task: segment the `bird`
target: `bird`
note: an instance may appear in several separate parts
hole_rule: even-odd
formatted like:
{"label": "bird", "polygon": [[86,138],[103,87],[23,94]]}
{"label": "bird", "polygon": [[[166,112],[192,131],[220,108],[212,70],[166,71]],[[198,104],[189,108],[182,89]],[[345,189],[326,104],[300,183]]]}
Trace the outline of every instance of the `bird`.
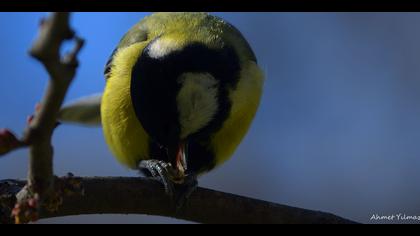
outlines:
{"label": "bird", "polygon": [[[259,107],[265,78],[250,45],[239,30],[221,18],[208,13],[166,13],[154,13],[143,18],[124,35],[106,63],[104,74],[106,82],[103,94],[89,98],[87,103],[77,103],[63,109],[61,120],[75,120],[76,108],[80,111],[79,120],[89,122],[100,120],[107,145],[118,161],[128,168],[138,170],[163,184],[166,193],[179,199],[185,198],[191,194],[197,186],[197,178],[221,165],[231,157],[249,129]],[[100,101],[100,105],[90,109],[85,108],[93,105],[91,101]],[[94,114],[100,114],[100,119],[92,118]]]}

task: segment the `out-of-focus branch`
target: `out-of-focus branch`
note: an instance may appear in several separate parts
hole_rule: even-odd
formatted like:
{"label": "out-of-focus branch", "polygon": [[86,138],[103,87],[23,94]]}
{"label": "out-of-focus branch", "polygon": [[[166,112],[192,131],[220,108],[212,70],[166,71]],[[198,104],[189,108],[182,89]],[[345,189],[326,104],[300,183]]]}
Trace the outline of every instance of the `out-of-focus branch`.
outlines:
{"label": "out-of-focus branch", "polygon": [[17,138],[10,130],[6,129],[0,129],[0,157],[10,152],[19,148],[27,146],[25,145],[27,144]]}
{"label": "out-of-focus branch", "polygon": [[53,184],[53,171],[52,167],[53,149],[51,143],[51,138],[56,125],[57,115],[64,99],[69,86],[75,74],[78,63],[76,57],[83,44],[83,39],[75,38],[76,43],[73,51],[61,58],[60,53],[60,47],[65,40],[74,38],[74,32],[70,29],[69,22],[69,13],[53,13],[47,18],[42,20],[40,24],[40,30],[36,40],[29,52],[32,56],[42,63],[50,75],[50,79],[39,109],[30,123],[26,131],[24,139],[30,146],[30,161],[28,179],[28,185],[32,192],[41,194],[50,191]]}
{"label": "out-of-focus branch", "polygon": [[[75,35],[73,30],[69,27],[69,20],[70,14],[65,12],[59,13],[53,13],[48,17],[41,20],[40,27],[38,35],[29,52],[29,54],[43,64],[50,77],[43,99],[37,106],[35,114],[28,119],[28,126],[24,133],[24,137],[20,140],[11,132],[6,129],[0,130],[0,156],[18,148],[28,146],[30,150],[28,178],[27,184],[17,195],[17,203],[13,210],[13,214],[17,222],[25,222],[33,220],[37,218],[39,209],[43,208],[56,208],[60,203],[62,187],[65,182],[59,181],[55,183],[55,178],[53,174],[53,148],[51,144],[52,135],[54,130],[57,125],[57,117],[68,89],[75,75],[78,65],[77,56],[85,41]],[[65,40],[74,40],[75,44],[72,50],[63,56],[60,55],[61,46]]]}
{"label": "out-of-focus branch", "polygon": [[[141,214],[166,216],[201,223],[261,223],[266,224],[270,223],[281,224],[289,223],[318,224],[351,224],[355,222],[327,213],[292,207],[249,198],[208,189],[200,188],[193,192],[183,209],[177,212],[173,203],[164,192],[163,188],[158,182],[143,178],[113,177],[97,177],[93,178],[77,178],[82,184],[84,191],[84,196],[76,195],[64,198],[63,203],[56,212],[43,211],[39,218],[48,218],[62,216],[94,214]],[[7,187],[3,182],[3,188],[0,181],[0,196],[6,194],[9,187],[11,192],[16,191],[16,186],[24,186],[26,182],[18,181],[9,181]]]}

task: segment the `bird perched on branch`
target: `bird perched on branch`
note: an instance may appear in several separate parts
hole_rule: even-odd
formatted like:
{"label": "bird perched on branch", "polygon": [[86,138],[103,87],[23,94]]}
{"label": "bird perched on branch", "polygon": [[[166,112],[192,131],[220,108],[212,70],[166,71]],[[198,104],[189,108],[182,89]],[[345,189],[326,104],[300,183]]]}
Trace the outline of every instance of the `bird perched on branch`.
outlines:
{"label": "bird perched on branch", "polygon": [[[257,60],[249,44],[237,29],[222,19],[205,13],[156,13],[142,19],[125,34],[109,59],[105,69],[106,87],[102,97],[100,111],[102,124],[106,141],[112,152],[121,163],[133,169],[139,169],[162,182],[168,194],[180,200],[190,194],[197,184],[196,177],[213,169],[230,158],[250,126],[259,105],[264,79],[263,73],[257,64]],[[81,111],[79,120],[84,120],[88,123],[94,121],[92,109],[84,107],[82,102],[63,109],[61,119],[70,121],[79,119],[71,116],[76,107]],[[88,107],[98,101],[98,97],[89,99]]]}

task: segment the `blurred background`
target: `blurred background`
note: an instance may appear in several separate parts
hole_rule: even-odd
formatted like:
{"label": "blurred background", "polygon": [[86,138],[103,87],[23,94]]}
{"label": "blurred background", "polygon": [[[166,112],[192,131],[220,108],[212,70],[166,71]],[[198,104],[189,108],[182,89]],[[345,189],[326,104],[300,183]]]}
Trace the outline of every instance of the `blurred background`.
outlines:
{"label": "blurred background", "polygon": [[[329,212],[364,223],[394,223],[385,221],[370,221],[372,215],[404,214],[420,217],[420,14],[409,13],[211,13],[223,18],[237,27],[249,41],[266,75],[265,91],[260,108],[251,129],[231,160],[221,167],[199,179],[199,186],[293,206]],[[27,52],[36,34],[39,20],[46,13],[0,13],[0,118],[0,127],[7,127],[19,134],[23,131],[27,116],[33,112],[35,104],[42,96],[48,77],[42,66],[28,56]],[[148,13],[77,13],[72,15],[72,26],[87,42],[80,55],[81,66],[65,101],[102,91],[104,87],[103,69],[108,57],[124,33]],[[54,162],[56,175],[65,175],[68,171],[80,176],[136,176],[136,172],[122,167],[111,155],[104,141],[101,129],[72,126],[62,126],[54,134],[55,157]],[[65,217],[43,220],[39,223],[190,223],[184,221],[154,216],[130,215],[93,215]],[[26,177],[28,150],[20,150],[0,159],[0,179]],[[399,221],[398,223],[420,223],[420,221]]]}

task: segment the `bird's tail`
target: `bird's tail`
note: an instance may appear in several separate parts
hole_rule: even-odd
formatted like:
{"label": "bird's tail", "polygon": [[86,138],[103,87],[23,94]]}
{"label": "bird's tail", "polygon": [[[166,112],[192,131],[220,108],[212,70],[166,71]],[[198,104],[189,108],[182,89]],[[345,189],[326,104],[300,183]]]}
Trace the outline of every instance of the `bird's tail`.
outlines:
{"label": "bird's tail", "polygon": [[100,108],[101,104],[102,94],[94,94],[89,96],[78,99],[67,104],[62,107],[58,115],[58,122],[63,123],[67,123],[78,124],[88,126],[101,126],[101,121]]}

